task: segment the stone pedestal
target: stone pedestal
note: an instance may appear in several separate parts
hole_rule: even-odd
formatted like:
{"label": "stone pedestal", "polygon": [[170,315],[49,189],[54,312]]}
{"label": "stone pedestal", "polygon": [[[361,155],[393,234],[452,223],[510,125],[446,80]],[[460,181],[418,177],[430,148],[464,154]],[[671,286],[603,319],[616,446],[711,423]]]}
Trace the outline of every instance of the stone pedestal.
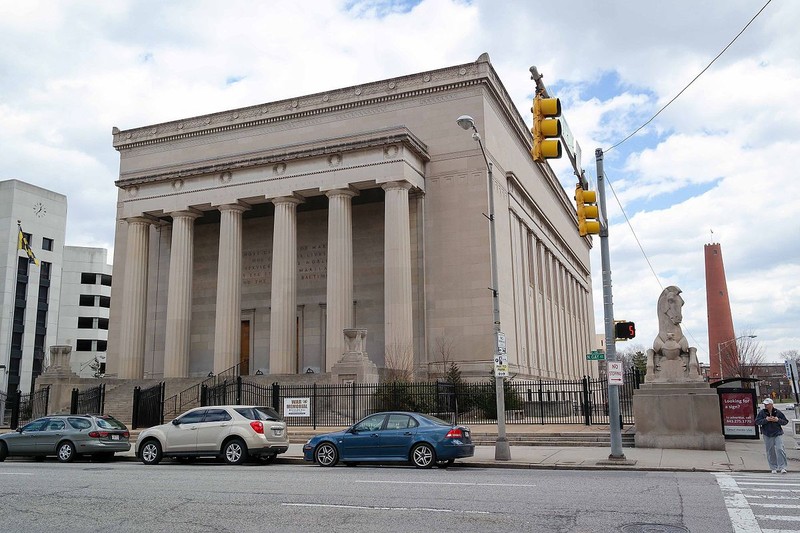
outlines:
{"label": "stone pedestal", "polygon": [[343,329],[346,349],[341,359],[331,368],[332,382],[336,384],[349,383],[379,383],[379,375],[377,366],[369,360],[366,350],[366,329]]}
{"label": "stone pedestal", "polygon": [[79,375],[71,370],[71,346],[65,345],[55,345],[50,347],[50,365],[36,380],[36,390],[40,389],[46,386],[50,386],[48,414],[57,413],[69,408],[72,389],[78,386],[82,380]]}
{"label": "stone pedestal", "polygon": [[640,389],[634,391],[634,413],[636,422],[635,447],[704,450],[725,450],[725,443],[722,428],[718,394],[706,383],[687,382],[689,383],[655,383],[643,384]]}

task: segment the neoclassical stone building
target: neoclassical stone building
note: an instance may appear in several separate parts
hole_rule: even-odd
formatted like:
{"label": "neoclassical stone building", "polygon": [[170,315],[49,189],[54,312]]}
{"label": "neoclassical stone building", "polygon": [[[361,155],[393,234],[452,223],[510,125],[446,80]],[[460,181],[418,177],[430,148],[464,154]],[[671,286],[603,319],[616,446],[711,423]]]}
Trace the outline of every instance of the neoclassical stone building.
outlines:
{"label": "neoclassical stone building", "polygon": [[329,372],[345,351],[344,328],[366,328],[368,356],[379,367],[411,368],[421,378],[441,373],[443,359],[457,362],[465,376],[489,377],[494,347],[490,263],[490,234],[487,219],[487,169],[478,145],[455,121],[463,113],[473,116],[493,166],[501,329],[505,331],[511,371],[521,377],[574,378],[593,372],[585,357],[595,339],[589,261],[590,239],[579,237],[574,206],[548,165],[535,163],[529,154],[530,133],[485,54],[476,62],[275,102],[122,131],[113,129],[114,145],[121,155],[107,373],[122,378],[200,377],[248,361],[243,373],[288,374]]}

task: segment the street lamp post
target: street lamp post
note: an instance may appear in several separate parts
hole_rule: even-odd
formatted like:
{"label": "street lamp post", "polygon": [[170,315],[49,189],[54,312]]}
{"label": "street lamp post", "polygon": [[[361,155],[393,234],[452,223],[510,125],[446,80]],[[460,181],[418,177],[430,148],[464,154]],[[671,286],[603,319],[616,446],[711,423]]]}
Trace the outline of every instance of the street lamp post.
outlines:
{"label": "street lamp post", "polygon": [[[495,358],[500,352],[499,342],[501,333],[499,309],[497,264],[496,249],[496,236],[494,210],[494,204],[492,166],[488,159],[473,118],[467,115],[462,115],[457,120],[457,124],[465,130],[473,130],[472,138],[478,143],[487,167],[488,187],[488,218],[490,222],[490,243],[492,290],[493,296],[493,314],[495,345]],[[495,459],[505,461],[510,460],[510,447],[506,436],[504,396],[504,378],[495,374],[497,420],[498,424],[498,434],[495,449]]]}
{"label": "street lamp post", "polygon": [[720,380],[724,380],[724,375],[721,354],[721,348],[729,344],[734,343],[739,340],[745,338],[756,338],[758,335],[743,335],[733,339],[719,343],[717,343],[718,347],[718,354],[719,374]]}

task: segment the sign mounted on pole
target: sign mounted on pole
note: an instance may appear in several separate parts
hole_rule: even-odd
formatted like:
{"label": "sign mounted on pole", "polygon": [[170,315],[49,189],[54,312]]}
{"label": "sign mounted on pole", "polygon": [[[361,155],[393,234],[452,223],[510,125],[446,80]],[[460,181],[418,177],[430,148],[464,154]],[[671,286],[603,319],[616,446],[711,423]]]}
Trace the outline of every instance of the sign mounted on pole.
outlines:
{"label": "sign mounted on pole", "polygon": [[605,360],[605,355],[604,353],[597,350],[595,350],[586,355],[586,359],[589,360]]}
{"label": "sign mounted on pole", "polygon": [[607,365],[608,385],[624,385],[623,376],[623,363],[620,361],[608,361]]}

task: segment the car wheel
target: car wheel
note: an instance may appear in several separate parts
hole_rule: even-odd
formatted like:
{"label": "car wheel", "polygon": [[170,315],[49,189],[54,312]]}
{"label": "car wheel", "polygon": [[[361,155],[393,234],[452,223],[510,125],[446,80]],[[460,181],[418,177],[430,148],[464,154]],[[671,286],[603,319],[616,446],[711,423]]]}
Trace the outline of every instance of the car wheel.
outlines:
{"label": "car wheel", "polygon": [[4,461],[8,455],[6,444],[4,442],[0,442],[0,462]]}
{"label": "car wheel", "polygon": [[324,467],[328,467],[335,466],[338,461],[338,453],[335,446],[329,442],[324,442],[317,447],[314,454],[314,457],[317,464]]}
{"label": "car wheel", "polygon": [[160,443],[154,439],[150,439],[143,444],[139,452],[139,459],[146,465],[157,465],[161,460],[163,455]]}
{"label": "car wheel", "polygon": [[57,450],[57,457],[60,462],[65,463],[71,462],[75,459],[76,451],[74,444],[69,441],[63,441],[58,445]]}
{"label": "car wheel", "polygon": [[436,461],[435,452],[429,444],[425,443],[421,443],[414,447],[411,452],[411,462],[418,468],[431,468]]}
{"label": "car wheel", "polygon": [[223,446],[223,455],[224,459],[227,464],[236,465],[240,464],[246,461],[248,457],[248,452],[245,443],[241,440],[237,438],[229,441]]}
{"label": "car wheel", "polygon": [[446,460],[437,460],[435,465],[439,468],[445,469],[454,464],[455,460],[453,459],[450,459]]}

